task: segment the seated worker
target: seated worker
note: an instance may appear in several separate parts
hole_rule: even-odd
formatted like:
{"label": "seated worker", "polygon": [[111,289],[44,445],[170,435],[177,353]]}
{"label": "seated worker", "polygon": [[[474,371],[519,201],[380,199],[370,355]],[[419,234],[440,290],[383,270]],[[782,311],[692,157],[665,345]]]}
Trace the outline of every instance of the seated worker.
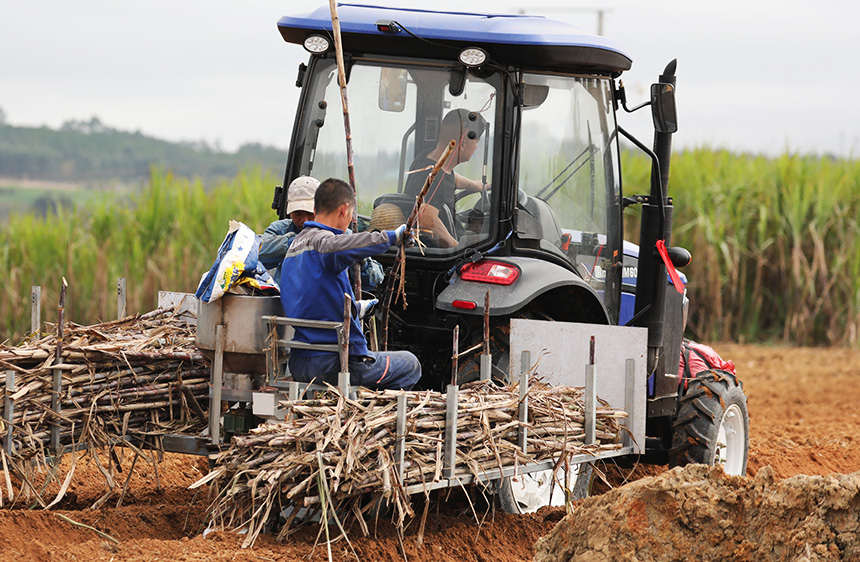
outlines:
{"label": "seated worker", "polygon": [[314,219],[314,195],[320,181],[310,176],[300,176],[291,182],[288,189],[287,210],[288,218],[275,221],[268,226],[261,236],[261,244],[259,250],[259,260],[269,270],[276,268],[273,278],[280,283],[281,271],[281,264],[293,239],[302,229],[305,222]]}
{"label": "seated worker", "polygon": [[436,164],[452,139],[458,144],[429,187],[418,219],[422,229],[430,230],[437,239],[442,247],[452,247],[457,245],[456,239],[440,218],[440,209],[445,205],[453,215],[455,208],[455,190],[460,188],[479,193],[490,186],[484,186],[482,182],[469,179],[453,172],[453,168],[471,158],[477,148],[481,136],[486,128],[486,121],[478,112],[470,112],[465,109],[455,109],[446,114],[442,120],[436,146],[427,153],[418,157],[412,163],[409,170],[416,170],[408,175],[403,192],[415,196],[420,193],[432,166]]}
{"label": "seated worker", "polygon": [[[259,250],[259,260],[270,272],[273,278],[280,283],[282,263],[289,247],[294,238],[302,229],[306,221],[314,220],[314,196],[319,183],[318,179],[308,176],[301,176],[292,181],[288,189],[287,212],[290,218],[274,221],[269,225],[261,236],[261,244]],[[382,281],[384,274],[382,266],[374,260],[368,259],[361,265],[362,286],[372,290]]]}
{"label": "seated worker", "polygon": [[[356,203],[355,195],[350,186],[341,180],[330,178],[321,183],[315,194],[315,219],[305,223],[304,228],[291,243],[282,267],[281,300],[286,317],[330,321],[342,321],[345,294],[355,299],[346,271],[353,262],[384,252],[406,235],[406,226],[402,225],[395,230],[350,234],[344,233],[352,218]],[[369,350],[357,315],[353,313],[349,338],[349,368],[351,383],[373,389],[411,389],[421,377],[421,367],[416,357],[408,351],[374,352]],[[293,349],[289,359],[289,370],[295,380],[305,382],[313,380],[336,384],[341,361],[338,353]],[[295,340],[311,343],[337,343],[335,331],[328,329],[311,329],[295,327]]]}

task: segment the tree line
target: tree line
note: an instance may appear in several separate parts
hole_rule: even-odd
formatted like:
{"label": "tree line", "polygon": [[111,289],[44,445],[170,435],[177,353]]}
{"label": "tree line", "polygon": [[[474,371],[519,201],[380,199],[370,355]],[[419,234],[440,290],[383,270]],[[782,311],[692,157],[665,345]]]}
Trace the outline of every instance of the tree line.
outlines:
{"label": "tree line", "polygon": [[81,183],[134,182],[148,179],[151,165],[155,164],[180,176],[207,179],[235,177],[242,168],[257,167],[263,170],[276,172],[282,169],[286,158],[285,150],[253,143],[243,145],[235,152],[226,152],[203,142],[188,142],[174,143],[147,136],[138,131],[132,132],[119,130],[105,125],[96,116],[89,120],[67,121],[58,130],[47,127],[20,127],[7,124],[0,108],[0,177],[20,179],[62,181]]}

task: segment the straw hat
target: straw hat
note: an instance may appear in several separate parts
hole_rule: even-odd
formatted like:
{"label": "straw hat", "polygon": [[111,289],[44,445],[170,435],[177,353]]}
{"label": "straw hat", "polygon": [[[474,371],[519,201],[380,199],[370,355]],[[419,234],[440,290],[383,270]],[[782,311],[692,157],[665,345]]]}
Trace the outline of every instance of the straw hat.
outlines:
{"label": "straw hat", "polygon": [[382,203],[373,209],[369,226],[369,231],[393,230],[406,222],[406,219],[402,210],[399,206],[391,203]]}

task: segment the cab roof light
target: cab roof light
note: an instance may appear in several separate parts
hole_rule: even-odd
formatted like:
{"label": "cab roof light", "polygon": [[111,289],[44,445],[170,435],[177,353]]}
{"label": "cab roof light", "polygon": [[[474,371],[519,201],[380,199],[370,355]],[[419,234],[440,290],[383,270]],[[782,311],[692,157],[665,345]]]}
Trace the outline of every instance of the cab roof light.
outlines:
{"label": "cab roof light", "polygon": [[458,57],[460,62],[465,66],[471,68],[479,67],[485,63],[488,59],[488,55],[487,52],[480,48],[476,47],[469,47],[460,52]]}
{"label": "cab roof light", "polygon": [[477,262],[465,265],[460,272],[461,279],[465,281],[469,281],[502,285],[511,285],[518,279],[520,271],[515,265],[494,261],[486,260],[482,260]]}
{"label": "cab roof light", "polygon": [[329,50],[331,43],[327,38],[319,35],[310,35],[304,40],[303,45],[305,50],[313,54],[322,54]]}

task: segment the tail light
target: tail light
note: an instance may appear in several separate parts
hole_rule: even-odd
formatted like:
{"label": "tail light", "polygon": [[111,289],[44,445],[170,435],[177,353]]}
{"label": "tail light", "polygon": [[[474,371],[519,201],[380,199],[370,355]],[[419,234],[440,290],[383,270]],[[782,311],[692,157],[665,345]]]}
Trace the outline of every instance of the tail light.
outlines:
{"label": "tail light", "polygon": [[510,285],[515,282],[519,275],[520,271],[516,266],[510,264],[494,261],[486,260],[482,260],[477,262],[465,265],[460,272],[461,279],[468,281],[487,283],[502,285]]}

